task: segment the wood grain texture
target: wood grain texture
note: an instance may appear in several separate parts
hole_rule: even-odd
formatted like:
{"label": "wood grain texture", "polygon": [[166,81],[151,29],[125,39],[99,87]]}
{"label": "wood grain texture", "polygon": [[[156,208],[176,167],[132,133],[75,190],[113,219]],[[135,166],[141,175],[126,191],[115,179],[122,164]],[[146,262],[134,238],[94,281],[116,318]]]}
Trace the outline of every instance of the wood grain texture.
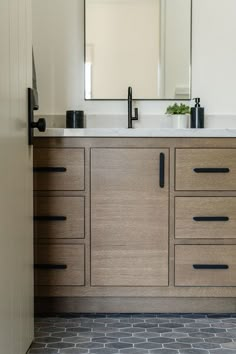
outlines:
{"label": "wood grain texture", "polygon": [[213,149],[222,149],[229,148],[231,149],[236,148],[236,138],[185,138],[187,137],[179,138],[147,138],[113,137],[98,138],[86,137],[75,138],[69,137],[51,137],[45,138],[35,137],[34,140],[34,146],[42,148],[84,148],[95,147],[106,148],[111,147],[118,148],[116,147],[141,148],[153,148],[157,147],[166,148],[184,148],[191,149],[195,148],[200,149],[208,148]]}
{"label": "wood grain texture", "polygon": [[[91,162],[91,275],[93,286],[168,286],[168,217],[169,167],[168,150],[152,149],[92,149]],[[159,157],[161,152],[165,153],[165,188],[161,189],[159,185]]]}
{"label": "wood grain texture", "polygon": [[174,217],[174,211],[175,213],[174,205],[175,195],[174,191],[175,179],[175,163],[174,165],[175,157],[175,150],[172,146],[172,148],[170,148],[170,177],[169,175],[170,181],[169,203],[169,287],[173,288],[174,284],[174,250],[175,242]]}
{"label": "wood grain texture", "polygon": [[52,172],[34,173],[34,190],[84,190],[84,149],[58,149],[50,148],[42,149],[34,148],[34,167],[63,167],[68,170],[65,172]]}
{"label": "wood grain texture", "polygon": [[49,286],[51,287],[39,286],[36,287],[35,296],[44,297],[81,297],[79,298],[89,297],[93,298],[98,297],[127,297],[133,298],[140,297],[149,297],[158,298],[162,297],[191,298],[211,297],[212,298],[220,297],[225,298],[236,297],[236,286],[191,286],[187,285],[185,286],[167,286],[169,287],[145,286],[140,287],[134,286],[96,286],[86,286],[82,287],[72,286]]}
{"label": "wood grain texture", "polygon": [[34,216],[62,216],[66,217],[66,220],[60,221],[42,221],[42,220],[34,222],[34,233],[36,241],[47,238],[58,239],[65,239],[63,238],[71,239],[84,238],[85,220],[84,216],[85,212],[85,202],[84,197],[34,197]]}
{"label": "wood grain texture", "polygon": [[82,312],[95,313],[140,313],[140,311],[147,313],[209,313],[235,313],[236,309],[236,299],[232,297],[227,299],[206,297],[200,298],[194,298],[156,297],[157,298],[151,297],[108,297],[102,298],[101,297],[83,298],[76,297],[66,298],[61,297],[55,298],[36,298],[35,305],[35,309],[36,313],[78,313]]}
{"label": "wood grain texture", "polygon": [[[174,255],[175,245],[190,246],[200,245],[209,248],[209,244],[221,247],[226,244],[230,248],[236,244],[235,238],[218,238],[214,237],[210,239],[202,238],[174,238],[175,226],[174,202],[176,198],[190,197],[207,198],[214,197],[231,198],[236,197],[236,190],[219,190],[215,189],[209,190],[175,190],[176,175],[175,170],[176,149],[207,151],[218,150],[229,151],[236,147],[236,139],[222,139],[212,138],[206,139],[178,138],[63,138],[35,138],[35,144],[37,148],[42,149],[48,148],[57,150],[76,149],[83,149],[85,153],[85,183],[84,190],[55,190],[35,191],[35,197],[85,197],[85,239],[44,239],[40,239],[40,243],[44,242],[61,244],[62,242],[70,246],[83,242],[86,250],[85,286],[62,285],[56,286],[36,286],[36,296],[52,297],[49,307],[50,311],[61,309],[72,309],[80,311],[94,310],[103,312],[121,310],[139,312],[141,306],[152,312],[158,309],[162,312],[175,311],[201,311],[205,312],[211,309],[216,312],[221,310],[227,312],[236,309],[235,303],[236,291],[235,286],[196,286],[175,286],[175,262]],[[128,285],[102,285],[91,286],[90,275],[90,166],[90,150],[117,150],[125,148],[129,150],[155,150],[161,148],[169,151],[170,164],[169,181],[169,237],[166,242],[169,243],[169,286],[161,286],[153,284],[143,285],[140,281],[136,286],[137,273],[142,271],[142,262],[134,257],[129,260],[125,259],[125,266],[137,262],[139,267]],[[142,219],[142,205],[147,206],[147,201],[144,196],[144,191],[139,187],[147,177],[145,173],[147,169],[145,162],[142,162],[143,169],[140,173],[140,168],[135,167],[131,173],[125,165],[124,171],[128,170],[130,177],[125,186],[134,185],[135,194],[140,195],[138,202],[133,201],[129,204],[129,194],[124,190],[119,190],[126,194],[125,205],[116,203],[117,212],[113,214],[113,209],[108,210],[110,214],[117,222],[119,212],[124,223],[120,226],[125,228],[127,214],[124,210],[128,206],[137,208],[138,214],[132,217],[141,233],[145,228],[143,221],[149,222],[149,217]],[[108,233],[109,226],[105,218],[101,222],[101,239],[103,227],[107,234],[110,241],[110,246],[115,255],[113,244],[122,246],[125,242],[124,238],[118,238],[114,241],[114,233]],[[132,240],[136,241],[137,253],[132,243],[127,244],[134,250],[134,254],[140,255],[139,250],[145,243],[145,236],[150,245],[152,241],[144,231],[142,236],[136,237],[131,231]],[[109,172],[114,162],[109,160],[109,164],[103,172],[107,174],[104,179],[99,179],[99,185],[109,180],[110,176]],[[112,263],[114,259],[116,267],[118,258],[114,258],[113,253],[108,262]],[[109,182],[110,187],[115,190],[119,184]],[[117,275],[110,270],[109,282]],[[104,195],[106,203],[110,191],[106,190]],[[105,213],[106,209],[95,208],[100,212]],[[106,154],[100,157],[101,161],[106,160]],[[143,254],[147,255],[149,251],[143,248]],[[117,197],[112,190],[111,197]],[[122,259],[123,252],[117,253]],[[153,205],[149,210],[153,213]],[[155,228],[151,221],[151,229]],[[115,244],[117,240],[123,243]],[[147,275],[141,272],[143,278]],[[49,298],[44,299],[49,304]],[[70,304],[65,306],[65,301]],[[103,260],[101,255],[101,266]],[[161,224],[158,218],[158,225]]]}
{"label": "wood grain texture", "polygon": [[[176,190],[236,190],[236,149],[193,149],[176,149]],[[192,170],[195,168],[230,168],[230,173],[196,173]]]}
{"label": "wood grain texture", "polygon": [[79,286],[84,285],[84,280],[85,278],[84,273],[85,271],[84,266],[85,258],[84,249],[84,245],[38,245],[35,249],[35,264],[63,264],[67,266],[67,269],[63,270],[35,270],[35,284],[43,286]]}
{"label": "wood grain texture", "polygon": [[[236,239],[236,197],[177,197],[175,200],[175,238],[209,238],[213,239],[218,238],[229,238]],[[194,221],[193,217],[200,217],[213,216],[213,217],[220,216],[229,217],[228,221],[207,221],[202,222]]]}
{"label": "wood grain texture", "polygon": [[[214,245],[179,245],[175,247],[175,286],[236,286],[236,245],[232,246]],[[225,264],[229,266],[229,269],[223,270],[197,270],[193,268],[193,264]]]}

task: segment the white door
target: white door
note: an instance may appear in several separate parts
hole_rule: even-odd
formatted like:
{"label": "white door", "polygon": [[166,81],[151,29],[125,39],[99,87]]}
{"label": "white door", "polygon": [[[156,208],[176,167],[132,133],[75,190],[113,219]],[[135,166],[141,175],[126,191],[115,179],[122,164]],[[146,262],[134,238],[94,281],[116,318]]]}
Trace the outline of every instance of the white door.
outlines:
{"label": "white door", "polygon": [[27,126],[27,87],[32,87],[32,54],[31,31],[31,0],[0,0],[0,139],[0,354],[25,354],[31,343],[33,336],[33,252],[32,195],[32,148],[28,147]]}

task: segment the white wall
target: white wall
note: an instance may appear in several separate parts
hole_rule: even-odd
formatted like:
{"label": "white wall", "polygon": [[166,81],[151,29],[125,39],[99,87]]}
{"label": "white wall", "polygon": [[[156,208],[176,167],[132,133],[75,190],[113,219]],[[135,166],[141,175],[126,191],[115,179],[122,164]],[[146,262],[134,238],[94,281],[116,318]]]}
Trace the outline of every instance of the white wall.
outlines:
{"label": "white wall", "polygon": [[193,98],[197,95],[202,96],[202,101],[210,113],[215,113],[219,114],[223,113],[232,114],[236,114],[236,38],[236,0],[194,0],[193,13],[193,73],[192,77],[193,83]]}
{"label": "white wall", "polygon": [[[88,113],[114,113],[118,114],[127,112],[127,102],[84,102],[84,76],[83,71],[84,61],[83,48],[84,44],[83,21],[84,12],[83,5],[83,0],[33,0],[33,22],[34,34],[39,33],[43,41],[36,40],[35,42],[45,43],[35,47],[36,62],[38,69],[38,76],[41,107],[40,114],[64,114],[67,109],[83,109]],[[193,85],[193,97],[200,96],[208,114],[236,114],[236,43],[235,39],[236,29],[235,15],[236,11],[236,0],[193,0],[193,69],[192,73]],[[153,113],[158,114],[163,113],[168,103],[155,101],[151,102],[140,101],[138,105],[141,113]],[[45,12],[45,3],[48,8]]]}

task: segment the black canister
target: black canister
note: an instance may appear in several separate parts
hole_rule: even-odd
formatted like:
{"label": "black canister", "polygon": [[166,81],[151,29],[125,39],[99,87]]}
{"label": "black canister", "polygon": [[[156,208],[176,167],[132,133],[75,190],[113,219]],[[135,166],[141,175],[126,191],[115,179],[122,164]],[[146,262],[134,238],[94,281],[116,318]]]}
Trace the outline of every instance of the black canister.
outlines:
{"label": "black canister", "polygon": [[191,128],[204,128],[204,108],[200,106],[200,98],[195,98],[195,107],[192,107],[191,110]]}
{"label": "black canister", "polygon": [[76,111],[70,110],[66,112],[66,128],[83,128],[85,127],[84,120],[84,111]]}

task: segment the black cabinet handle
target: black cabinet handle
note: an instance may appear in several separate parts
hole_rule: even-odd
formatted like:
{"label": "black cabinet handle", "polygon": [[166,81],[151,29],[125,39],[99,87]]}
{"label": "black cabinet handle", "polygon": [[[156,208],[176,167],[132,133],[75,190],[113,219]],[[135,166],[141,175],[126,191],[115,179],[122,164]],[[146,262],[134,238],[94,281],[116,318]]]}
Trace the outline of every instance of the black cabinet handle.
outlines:
{"label": "black cabinet handle", "polygon": [[63,216],[34,216],[34,221],[66,221],[67,219],[67,217]]}
{"label": "black cabinet handle", "polygon": [[229,221],[229,217],[217,216],[214,217],[210,216],[203,217],[199,216],[201,217],[193,217],[193,220],[199,222],[216,222]]}
{"label": "black cabinet handle", "polygon": [[230,171],[230,169],[228,168],[195,168],[192,170],[196,173],[229,173]]}
{"label": "black cabinet handle", "polygon": [[67,269],[67,265],[63,264],[34,264],[34,269],[45,270],[62,270]]}
{"label": "black cabinet handle", "polygon": [[193,268],[197,270],[224,270],[229,268],[229,266],[224,264],[220,265],[222,264],[193,264]]}
{"label": "black cabinet handle", "polygon": [[62,173],[67,171],[67,169],[63,167],[34,167],[33,170],[34,173],[46,173],[50,172],[55,173]]}
{"label": "black cabinet handle", "polygon": [[159,182],[160,188],[164,188],[165,184],[165,157],[164,153],[160,153],[160,160],[159,171],[160,175],[159,178]]}

